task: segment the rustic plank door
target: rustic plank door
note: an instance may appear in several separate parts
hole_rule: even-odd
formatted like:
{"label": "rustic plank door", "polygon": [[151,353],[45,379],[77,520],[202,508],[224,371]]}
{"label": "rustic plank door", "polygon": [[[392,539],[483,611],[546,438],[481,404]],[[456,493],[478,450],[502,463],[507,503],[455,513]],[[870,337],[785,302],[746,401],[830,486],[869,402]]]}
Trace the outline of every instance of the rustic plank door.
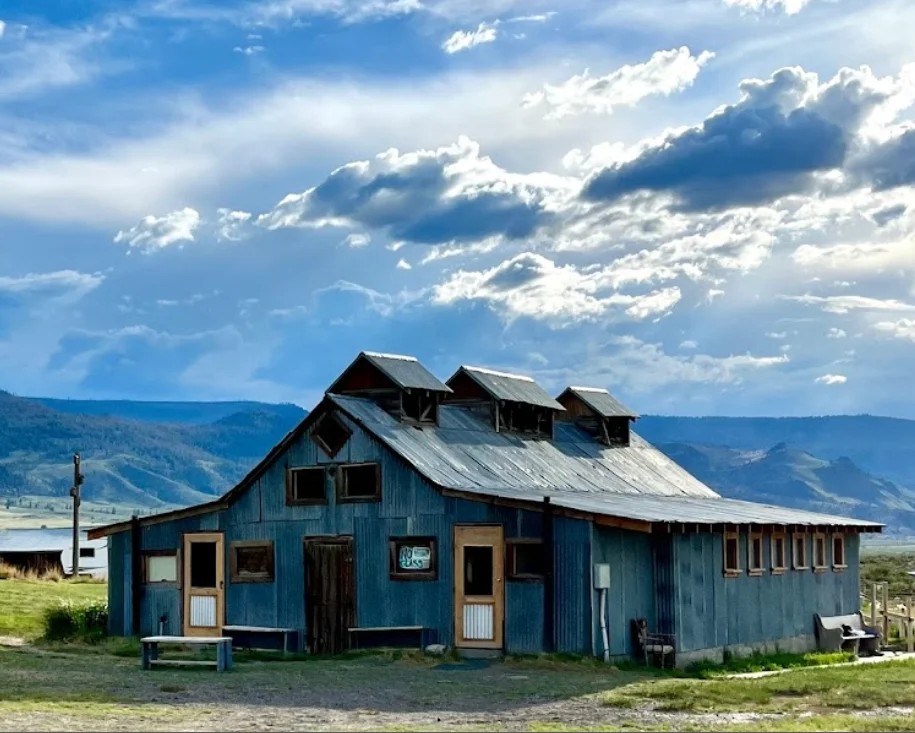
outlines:
{"label": "rustic plank door", "polygon": [[454,526],[454,574],[455,646],[467,648],[503,649],[504,615],[504,581],[503,577],[504,555],[503,527],[499,526]]}
{"label": "rustic plank door", "polygon": [[321,539],[305,540],[305,600],[308,647],[312,654],[338,655],[349,648],[349,628],[355,627],[355,579],[352,538]]}
{"label": "rustic plank door", "polygon": [[185,636],[221,636],[225,613],[225,593],[224,584],[225,564],[223,533],[193,533],[184,535],[182,580],[183,594],[183,632]]}

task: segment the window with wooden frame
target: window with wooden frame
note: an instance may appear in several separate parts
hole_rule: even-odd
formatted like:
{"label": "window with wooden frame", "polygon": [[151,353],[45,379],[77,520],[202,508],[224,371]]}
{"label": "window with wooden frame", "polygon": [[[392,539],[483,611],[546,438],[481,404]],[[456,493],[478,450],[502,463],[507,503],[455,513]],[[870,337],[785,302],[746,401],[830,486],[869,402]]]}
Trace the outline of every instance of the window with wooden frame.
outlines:
{"label": "window with wooden frame", "polygon": [[325,466],[288,468],[286,474],[286,505],[304,505],[327,504],[326,471]]}
{"label": "window with wooden frame", "polygon": [[232,583],[264,583],[273,582],[275,577],[274,546],[272,541],[261,540],[232,542],[229,547],[230,569],[230,579]]}
{"label": "window with wooden frame", "polygon": [[813,538],[813,567],[815,572],[824,572],[827,568],[827,553],[826,536],[821,533],[816,533]]}
{"label": "window with wooden frame", "polygon": [[337,455],[352,435],[351,431],[333,412],[327,412],[317,421],[310,434],[311,439],[331,458]]}
{"label": "window with wooden frame", "polygon": [[741,574],[740,561],[739,540],[739,536],[737,532],[725,532],[723,541],[724,563],[724,573],[726,577],[735,577]]}
{"label": "window with wooden frame", "polygon": [[764,568],[763,535],[759,532],[751,532],[748,536],[747,550],[748,552],[748,574],[752,576],[759,576],[763,574]]}
{"label": "window with wooden frame", "polygon": [[506,542],[506,572],[508,581],[532,582],[543,581],[547,566],[546,555],[542,541],[538,539],[511,539]]}
{"label": "window with wooden frame", "polygon": [[847,568],[845,534],[834,534],[832,537],[832,561],[833,569],[839,571]]}
{"label": "window with wooden frame", "polygon": [[376,463],[364,463],[358,464],[340,465],[337,471],[337,503],[356,502],[377,502],[381,500],[381,480],[380,465]]}
{"label": "window with wooden frame", "polygon": [[770,538],[770,562],[772,574],[783,574],[787,568],[787,553],[786,538],[784,533],[773,533]]}
{"label": "window with wooden frame", "polygon": [[152,550],[142,552],[143,580],[144,584],[169,583],[178,583],[178,571],[177,552],[172,550],[164,550],[160,551]]}
{"label": "window with wooden frame", "polygon": [[436,549],[437,545],[435,537],[391,537],[389,543],[389,574],[391,580],[436,580],[438,558]]}
{"label": "window with wooden frame", "polygon": [[795,533],[792,538],[792,567],[796,570],[803,570],[809,568],[807,556],[807,535],[803,533]]}

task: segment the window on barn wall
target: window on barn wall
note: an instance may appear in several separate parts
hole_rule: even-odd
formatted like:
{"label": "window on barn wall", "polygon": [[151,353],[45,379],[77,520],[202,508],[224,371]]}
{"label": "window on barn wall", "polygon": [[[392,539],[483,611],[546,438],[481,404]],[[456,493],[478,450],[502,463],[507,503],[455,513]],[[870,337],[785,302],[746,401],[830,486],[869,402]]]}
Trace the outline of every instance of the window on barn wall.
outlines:
{"label": "window on barn wall", "polygon": [[394,537],[389,540],[389,572],[391,580],[435,580],[437,576],[437,566],[436,539],[431,537]]}
{"label": "window on barn wall", "polygon": [[740,563],[739,540],[739,535],[735,532],[726,532],[724,535],[724,571],[726,576],[731,577],[735,577],[741,573]]}
{"label": "window on barn wall", "polygon": [[845,547],[845,536],[842,534],[836,534],[832,536],[833,558],[833,568],[837,570],[843,569],[847,567]]}
{"label": "window on barn wall", "polygon": [[512,539],[507,541],[506,548],[507,557],[506,562],[508,580],[513,581],[543,581],[546,566],[544,548],[541,540]]}
{"label": "window on barn wall", "polygon": [[150,552],[143,553],[143,561],[144,583],[176,583],[178,578],[177,565],[177,554],[171,551],[161,552]]}
{"label": "window on barn wall", "polygon": [[764,570],[763,535],[759,532],[749,533],[748,540],[748,575],[758,576],[762,574]]}
{"label": "window on barn wall", "polygon": [[792,556],[793,568],[796,570],[808,569],[807,550],[807,543],[806,534],[802,533],[796,533],[793,537]]}
{"label": "window on barn wall", "polygon": [[815,534],[813,542],[814,553],[813,557],[814,563],[814,570],[818,572],[822,572],[826,570],[827,566],[827,561],[826,536],[823,534]]}
{"label": "window on barn wall", "polygon": [[787,556],[786,539],[784,533],[775,533],[771,535],[771,556],[770,560],[771,564],[771,572],[774,574],[781,574],[786,570],[787,564]]}
{"label": "window on barn wall", "polygon": [[79,558],[95,558],[95,548],[89,547],[87,548],[82,546],[79,550]]}
{"label": "window on barn wall", "polygon": [[312,430],[311,435],[312,440],[330,457],[336,456],[350,438],[352,434],[348,427],[333,413],[328,412],[320,418]]}
{"label": "window on barn wall", "polygon": [[318,467],[293,468],[287,469],[286,499],[287,505],[327,504],[325,467],[321,466]]}
{"label": "window on barn wall", "polygon": [[273,582],[275,574],[274,546],[272,541],[240,541],[230,543],[230,578],[232,583],[246,583]]}
{"label": "window on barn wall", "polygon": [[337,475],[337,502],[381,501],[380,465],[375,463],[340,465]]}

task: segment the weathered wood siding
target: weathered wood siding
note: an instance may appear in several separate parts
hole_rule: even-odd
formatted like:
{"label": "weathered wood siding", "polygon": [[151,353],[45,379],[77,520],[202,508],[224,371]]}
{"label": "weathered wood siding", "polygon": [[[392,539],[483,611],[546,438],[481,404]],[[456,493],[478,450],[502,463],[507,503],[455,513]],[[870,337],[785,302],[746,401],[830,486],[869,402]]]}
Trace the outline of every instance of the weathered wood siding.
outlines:
{"label": "weathered wood siding", "polygon": [[[760,577],[746,574],[747,534],[740,533],[740,553],[742,572],[737,578],[725,578],[723,572],[723,535],[704,533],[674,536],[674,584],[678,646],[683,652],[775,642],[814,634],[814,614],[835,615],[859,611],[859,537],[855,534],[846,535],[847,568],[841,572],[832,570],[832,544],[827,542],[827,560],[829,567],[823,573],[814,573],[812,569],[800,570],[787,569],[783,575],[774,575],[769,571],[771,554],[768,535],[764,536],[765,571]],[[812,557],[812,539],[808,535],[808,558]]]}
{"label": "weathered wood siding", "polygon": [[[505,538],[541,537],[541,514],[444,496],[402,460],[395,456],[343,415],[339,416],[354,432],[344,448],[332,460],[306,435],[273,463],[250,489],[227,510],[145,527],[141,530],[143,550],[179,549],[183,532],[222,530],[225,534],[226,560],[232,541],[264,539],[274,541],[275,582],[269,583],[226,583],[226,624],[306,628],[305,600],[304,537],[347,535],[354,536],[357,622],[359,626],[424,625],[434,631],[433,638],[448,645],[453,642],[453,585],[452,526],[463,523],[502,523]],[[589,522],[558,517],[554,519],[555,598],[554,605],[557,651],[589,654],[591,647],[590,570],[591,550]],[[382,497],[380,503],[337,503],[332,483],[327,486],[328,506],[287,506],[285,502],[285,473],[287,467],[370,461],[381,463]],[[506,650],[512,653],[533,653],[543,650],[543,583],[506,582]],[[434,581],[392,581],[389,577],[389,537],[414,535],[438,538],[438,578]],[[132,634],[130,608],[130,532],[112,536],[112,576],[108,599],[121,622],[111,624],[112,633]],[[140,634],[157,632],[160,615],[167,615],[166,633],[180,633],[180,593],[177,583],[145,586]]]}

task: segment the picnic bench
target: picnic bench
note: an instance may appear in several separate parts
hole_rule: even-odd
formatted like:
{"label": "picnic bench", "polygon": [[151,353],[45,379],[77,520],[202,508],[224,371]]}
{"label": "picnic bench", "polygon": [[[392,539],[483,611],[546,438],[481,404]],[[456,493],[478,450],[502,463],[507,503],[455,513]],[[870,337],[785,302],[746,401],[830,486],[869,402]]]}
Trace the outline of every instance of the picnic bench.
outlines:
{"label": "picnic bench", "polygon": [[296,629],[290,628],[281,628],[235,625],[222,626],[223,633],[232,638],[234,645],[245,648],[259,648],[246,643],[238,643],[238,636],[244,641],[253,636],[268,637],[276,638],[284,655],[292,651],[301,651],[302,647],[301,641],[304,635]]}
{"label": "picnic bench", "polygon": [[[430,630],[422,626],[386,626],[384,627],[358,627],[348,628],[350,643],[350,648],[355,649],[376,646],[407,646],[401,643],[409,639],[423,650],[429,641],[428,634]],[[378,641],[385,640],[389,644],[373,644],[372,640]],[[368,638],[368,643],[364,642]]]}
{"label": "picnic bench", "polygon": [[[232,637],[193,637],[171,636],[150,636],[141,639],[142,648],[141,665],[142,669],[147,670],[154,666],[213,666],[220,672],[232,668]],[[159,659],[159,644],[190,646],[216,646],[217,656],[216,660],[193,660]]]}
{"label": "picnic bench", "polygon": [[816,636],[819,649],[823,651],[853,651],[856,655],[863,651],[873,654],[878,652],[879,640],[881,635],[879,628],[868,626],[864,623],[863,614],[859,613],[836,616],[823,616],[815,613],[815,622]]}

